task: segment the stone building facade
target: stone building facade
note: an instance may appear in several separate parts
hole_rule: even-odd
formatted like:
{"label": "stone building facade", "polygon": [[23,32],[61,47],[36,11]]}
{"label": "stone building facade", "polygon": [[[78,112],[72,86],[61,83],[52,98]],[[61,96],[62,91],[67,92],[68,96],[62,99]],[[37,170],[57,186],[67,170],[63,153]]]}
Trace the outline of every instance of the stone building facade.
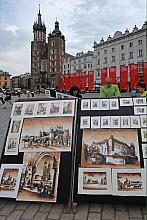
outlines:
{"label": "stone building facade", "polygon": [[10,73],[2,70],[0,70],[0,88],[10,88],[10,76],[12,75],[8,74]]}
{"label": "stone building facade", "polygon": [[106,41],[104,41],[103,37],[99,43],[94,42],[94,56],[93,61],[95,76],[95,80],[98,82],[102,81],[101,80],[101,69],[107,67],[116,66],[117,68],[117,80],[119,83],[120,71],[120,65],[128,65],[133,63],[136,64],[138,63],[139,76],[141,80],[143,72],[142,63],[147,61],[147,22],[145,22],[142,27],[143,28],[139,29],[135,26],[131,32],[130,33],[128,29],[123,33],[117,30],[112,38],[109,34],[109,36]]}

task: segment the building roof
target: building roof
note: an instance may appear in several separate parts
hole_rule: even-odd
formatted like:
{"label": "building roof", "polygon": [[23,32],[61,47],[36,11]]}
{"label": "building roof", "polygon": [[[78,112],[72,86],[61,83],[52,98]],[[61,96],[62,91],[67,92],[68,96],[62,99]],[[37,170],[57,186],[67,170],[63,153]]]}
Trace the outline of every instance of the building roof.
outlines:
{"label": "building roof", "polygon": [[64,39],[65,38],[64,35],[63,36],[59,28],[59,23],[56,19],[55,26],[55,27],[53,31],[51,32],[53,33],[49,33],[48,37],[59,37]]}
{"label": "building roof", "polygon": [[109,34],[109,36],[105,42],[103,38],[102,38],[98,44],[95,40],[94,43],[93,49],[94,48],[96,48],[102,45],[109,44],[107,43],[113,42],[117,40],[119,40],[123,38],[125,38],[129,36],[132,36],[136,34],[144,31],[147,30],[147,21],[145,21],[141,29],[138,29],[136,25],[134,27],[132,31],[133,32],[129,32],[129,31],[127,28],[126,30],[123,34],[121,31],[116,31],[113,36],[112,38]]}
{"label": "building roof", "polygon": [[33,27],[33,31],[39,30],[43,30],[41,31],[46,32],[46,28],[44,23],[42,22],[40,10],[40,3],[39,5],[39,11],[38,16],[38,20],[35,21]]}
{"label": "building roof", "polygon": [[0,76],[12,76],[8,73],[10,72],[8,72],[1,70],[0,71]]}

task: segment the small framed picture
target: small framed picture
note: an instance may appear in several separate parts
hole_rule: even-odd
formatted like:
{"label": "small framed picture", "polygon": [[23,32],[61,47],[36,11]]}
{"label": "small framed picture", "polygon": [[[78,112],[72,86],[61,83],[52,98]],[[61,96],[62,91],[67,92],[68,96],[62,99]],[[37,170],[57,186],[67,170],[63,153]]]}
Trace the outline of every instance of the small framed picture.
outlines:
{"label": "small framed picture", "polygon": [[146,196],[146,176],[145,169],[112,169],[113,188],[113,195],[126,196]]}
{"label": "small framed picture", "polygon": [[22,170],[23,165],[19,164],[2,164],[0,172],[0,197],[16,198],[17,196],[21,176]]}
{"label": "small framed picture", "polygon": [[75,100],[69,100],[67,101],[63,101],[63,109],[62,107],[63,111],[62,109],[62,115],[65,116],[74,116],[74,108]]}
{"label": "small framed picture", "polygon": [[35,102],[30,102],[28,103],[25,104],[24,119],[25,118],[33,117],[35,113]]}
{"label": "small framed picture", "polygon": [[109,110],[109,99],[100,99],[100,110]]}
{"label": "small framed picture", "polygon": [[91,99],[91,110],[99,110],[100,108],[100,99]]}
{"label": "small framed picture", "polygon": [[142,144],[142,149],[143,155],[143,159],[147,159],[147,144]]}
{"label": "small framed picture", "polygon": [[19,134],[21,131],[22,126],[23,122],[23,119],[11,119],[10,130],[9,128],[9,133],[14,134]]}
{"label": "small framed picture", "polygon": [[81,110],[90,110],[90,99],[82,99],[81,102]]}
{"label": "small framed picture", "polygon": [[49,116],[61,116],[61,107],[62,109],[61,105],[61,101],[51,101],[49,104]]}
{"label": "small framed picture", "polygon": [[146,97],[136,97],[138,98],[133,98],[134,106],[142,105],[146,105],[147,104]]}
{"label": "small framed picture", "polygon": [[110,110],[119,110],[119,103],[118,99],[110,99],[109,102],[110,106]]}
{"label": "small framed picture", "polygon": [[147,142],[147,128],[142,128],[141,131],[142,142]]}
{"label": "small framed picture", "polygon": [[100,127],[100,116],[96,116],[98,117],[91,117],[91,128],[94,129],[99,129]]}
{"label": "small framed picture", "polygon": [[120,98],[120,106],[133,106],[133,102],[132,98]]}
{"label": "small framed picture", "polygon": [[49,108],[48,102],[44,101],[45,102],[40,102],[36,103],[36,106],[35,117],[46,117],[47,116],[47,112]]}
{"label": "small framed picture", "polygon": [[111,174],[111,169],[109,168],[79,168],[78,183],[78,194],[89,194],[93,195],[106,194],[112,194]]}
{"label": "small framed picture", "polygon": [[18,155],[19,140],[19,137],[17,135],[13,135],[12,137],[12,135],[8,135],[5,147],[5,150],[4,155]]}
{"label": "small framed picture", "polygon": [[111,128],[120,128],[120,116],[111,116]]}
{"label": "small framed picture", "polygon": [[110,128],[111,124],[110,126],[110,116],[101,116],[101,128]]}
{"label": "small framed picture", "polygon": [[140,117],[138,116],[130,116],[131,120],[131,128],[140,128],[141,127],[140,124]]}
{"label": "small framed picture", "polygon": [[15,102],[13,105],[12,111],[11,114],[11,118],[15,118],[13,117],[19,118],[17,117],[22,118],[23,118],[23,112],[24,114],[23,110],[24,112],[24,106],[25,104],[21,102]]}
{"label": "small framed picture", "polygon": [[147,115],[141,115],[140,118],[141,122],[141,126],[142,128],[146,127],[147,129]]}
{"label": "small framed picture", "polygon": [[134,114],[137,115],[142,115],[147,114],[147,106],[134,106]]}
{"label": "small framed picture", "polygon": [[147,171],[147,159],[143,159],[144,166],[145,174]]}
{"label": "small framed picture", "polygon": [[131,127],[131,123],[130,116],[121,116],[121,128],[130,128]]}
{"label": "small framed picture", "polygon": [[81,119],[80,123],[80,127],[81,129],[90,128],[90,116],[81,116],[81,118],[79,119]]}

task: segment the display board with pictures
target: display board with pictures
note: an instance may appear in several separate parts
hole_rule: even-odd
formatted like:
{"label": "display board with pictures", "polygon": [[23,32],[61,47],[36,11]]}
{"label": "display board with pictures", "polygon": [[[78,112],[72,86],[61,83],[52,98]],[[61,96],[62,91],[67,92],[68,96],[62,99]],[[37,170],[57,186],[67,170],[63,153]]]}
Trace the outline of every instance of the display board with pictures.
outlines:
{"label": "display board with pictures", "polygon": [[43,99],[45,100],[27,101],[18,101],[13,104],[9,126],[1,160],[0,179],[0,197],[7,197],[14,198],[19,201],[62,202],[68,202],[69,198],[71,177],[71,157],[75,133],[74,135],[75,120],[76,100],[72,99],[65,100],[53,99]]}
{"label": "display board with pictures", "polygon": [[79,202],[104,202],[128,203],[145,204],[147,192],[146,189],[146,172],[147,150],[147,112],[146,114],[147,106],[146,97],[138,97],[136,98],[126,97],[112,98],[83,99],[79,105],[78,122],[79,125],[76,158],[76,168],[74,194],[74,201]]}

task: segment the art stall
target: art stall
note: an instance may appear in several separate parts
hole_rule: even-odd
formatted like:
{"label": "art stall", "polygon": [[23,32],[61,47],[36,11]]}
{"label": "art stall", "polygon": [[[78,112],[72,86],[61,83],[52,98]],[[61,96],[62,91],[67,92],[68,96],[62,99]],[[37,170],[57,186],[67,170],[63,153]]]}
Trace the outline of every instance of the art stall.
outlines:
{"label": "art stall", "polygon": [[76,159],[74,193],[73,192],[75,202],[99,202],[114,203],[145,204],[147,192],[146,189],[146,175],[147,153],[147,101],[146,97],[126,98],[113,98],[107,99],[103,98],[97,99],[82,99],[79,105],[78,113],[78,136],[76,152]]}
{"label": "art stall", "polygon": [[71,172],[72,168],[71,164],[72,158],[72,146],[75,145],[74,142],[76,119],[75,115],[77,106],[76,100],[74,99],[62,100],[50,98],[52,99],[36,100],[21,100],[14,103],[12,108],[11,117],[1,160],[0,179],[0,197],[16,198],[17,201],[28,201],[51,202],[63,202],[65,203],[69,201],[71,180]]}

